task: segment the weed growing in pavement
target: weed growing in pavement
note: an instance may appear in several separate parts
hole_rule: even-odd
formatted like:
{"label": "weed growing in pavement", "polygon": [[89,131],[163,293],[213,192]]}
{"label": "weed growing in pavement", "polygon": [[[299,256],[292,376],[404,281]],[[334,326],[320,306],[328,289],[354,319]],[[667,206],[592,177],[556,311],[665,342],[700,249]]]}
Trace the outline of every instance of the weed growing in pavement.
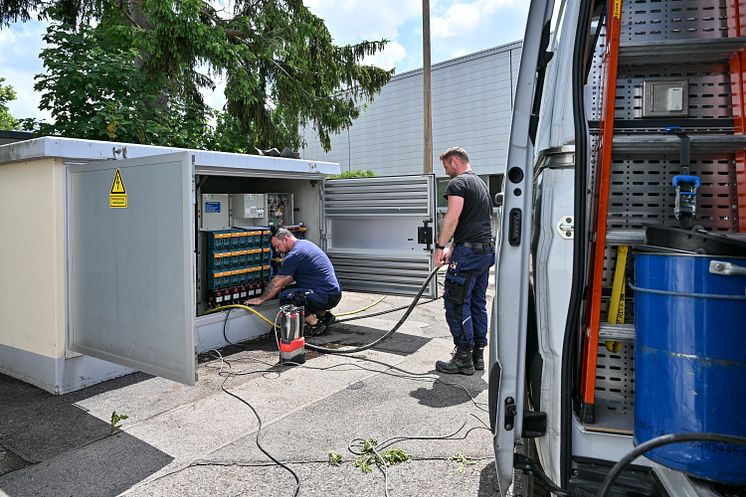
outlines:
{"label": "weed growing in pavement", "polygon": [[130,416],[117,414],[116,411],[113,411],[111,417],[111,432],[112,434],[118,431],[121,427],[120,422],[126,420]]}
{"label": "weed growing in pavement", "polygon": [[476,464],[476,460],[468,458],[464,453],[460,452],[450,457],[450,460],[458,463],[457,472],[463,474],[465,473],[465,469],[467,465],[472,465]]}
{"label": "weed growing in pavement", "polygon": [[390,466],[405,462],[411,462],[411,456],[403,450],[394,448],[385,451],[379,454],[376,450],[378,443],[375,439],[370,438],[363,441],[361,445],[361,453],[354,462],[354,466],[358,468],[365,473],[371,472],[373,466],[381,467],[382,466]]}
{"label": "weed growing in pavement", "polygon": [[342,463],[343,459],[342,455],[336,452],[332,451],[330,451],[328,456],[330,465],[338,466]]}

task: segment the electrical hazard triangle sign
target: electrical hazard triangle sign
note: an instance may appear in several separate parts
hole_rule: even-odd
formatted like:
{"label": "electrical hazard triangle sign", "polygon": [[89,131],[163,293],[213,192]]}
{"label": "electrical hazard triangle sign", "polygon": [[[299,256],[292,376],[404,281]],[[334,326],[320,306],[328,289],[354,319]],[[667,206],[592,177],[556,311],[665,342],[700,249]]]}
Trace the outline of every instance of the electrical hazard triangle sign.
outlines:
{"label": "electrical hazard triangle sign", "polygon": [[117,167],[112,184],[109,197],[109,208],[127,208],[127,195],[126,190],[120,170]]}

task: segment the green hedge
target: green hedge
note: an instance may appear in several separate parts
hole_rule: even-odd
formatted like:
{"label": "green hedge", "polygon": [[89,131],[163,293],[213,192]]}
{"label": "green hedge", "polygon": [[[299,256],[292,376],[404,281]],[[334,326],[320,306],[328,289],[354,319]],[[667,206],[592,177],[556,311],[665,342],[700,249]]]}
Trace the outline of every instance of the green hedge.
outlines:
{"label": "green hedge", "polygon": [[352,170],[348,171],[340,173],[342,174],[330,176],[330,179],[338,179],[361,178],[374,177],[378,175],[374,171],[370,170]]}

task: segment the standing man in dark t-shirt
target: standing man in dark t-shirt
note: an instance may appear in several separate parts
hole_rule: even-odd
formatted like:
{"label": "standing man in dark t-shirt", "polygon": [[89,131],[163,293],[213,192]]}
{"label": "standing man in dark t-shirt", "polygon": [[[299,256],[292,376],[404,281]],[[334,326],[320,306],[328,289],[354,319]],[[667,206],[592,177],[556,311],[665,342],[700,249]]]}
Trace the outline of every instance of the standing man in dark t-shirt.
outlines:
{"label": "standing man in dark t-shirt", "polygon": [[271,238],[271,242],[277,254],[285,254],[279,272],[270,282],[261,296],[246,301],[246,305],[259,305],[273,298],[279,293],[279,301],[280,305],[291,304],[305,307],[307,323],[309,327],[308,334],[317,336],[336,320],[329,310],[336,306],[341,298],[341,288],[336,276],[331,262],[326,254],[312,242],[305,240],[299,240],[288,230],[279,228]]}
{"label": "standing man in dark t-shirt", "polygon": [[[436,266],[450,264],[446,274],[444,302],[446,318],[457,349],[450,361],[437,361],[436,370],[443,373],[472,375],[475,370],[484,370],[483,350],[487,343],[488,316],[486,306],[486,293],[489,276],[489,268],[495,263],[495,249],[491,231],[491,219],[492,205],[486,184],[471,170],[468,155],[462,147],[451,147],[440,156],[446,173],[451,179],[444,194],[448,205],[441,227],[433,258]],[[452,238],[454,243],[446,247]]]}

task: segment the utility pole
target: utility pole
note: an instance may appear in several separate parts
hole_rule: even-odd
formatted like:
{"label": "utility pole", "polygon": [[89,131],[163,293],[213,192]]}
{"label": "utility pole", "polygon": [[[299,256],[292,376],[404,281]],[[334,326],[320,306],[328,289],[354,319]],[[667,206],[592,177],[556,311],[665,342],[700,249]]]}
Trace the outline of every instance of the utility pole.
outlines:
{"label": "utility pole", "polygon": [[430,11],[429,0],[423,0],[422,5],[423,27],[423,107],[424,129],[424,157],[423,174],[431,174],[433,162],[432,151],[433,147],[432,138],[432,113],[431,90],[431,57],[430,34]]}

